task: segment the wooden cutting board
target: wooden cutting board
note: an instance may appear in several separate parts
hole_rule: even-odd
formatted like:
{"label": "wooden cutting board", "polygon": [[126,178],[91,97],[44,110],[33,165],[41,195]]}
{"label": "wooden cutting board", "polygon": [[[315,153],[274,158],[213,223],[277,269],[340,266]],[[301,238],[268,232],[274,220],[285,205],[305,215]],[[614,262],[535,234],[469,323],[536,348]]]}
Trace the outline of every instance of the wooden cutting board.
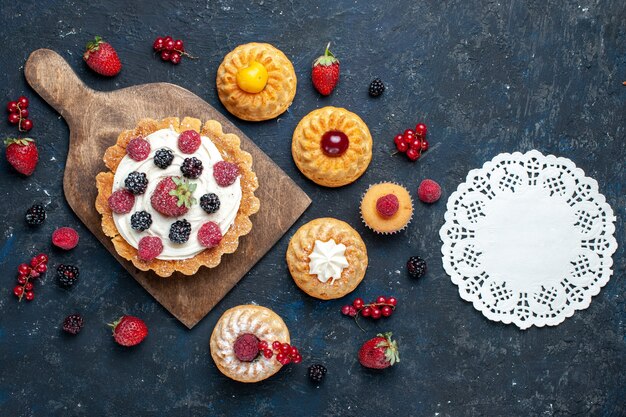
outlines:
{"label": "wooden cutting board", "polygon": [[[100,92],[87,88],[63,58],[52,50],[38,49],[31,54],[25,66],[25,75],[28,82],[37,93],[63,116],[69,126],[70,142],[63,182],[65,196],[70,206],[86,226],[137,281],[159,302],[188,328],[192,328],[211,310],[279,239],[309,206],[311,200],[286,174],[243,133],[210,105],[191,92],[176,85],[165,83],[144,84],[110,92]],[[241,238],[239,248],[234,254],[224,255],[219,266],[212,269],[202,268],[193,277],[176,274],[169,278],[161,278],[153,273],[138,270],[128,261],[118,256],[110,240],[101,230],[101,219],[94,206],[97,191],[95,181],[97,173],[106,170],[102,157],[106,148],[114,144],[121,130],[134,128],[139,120],[147,117],[157,119],[171,116],[178,117],[191,116],[205,121],[213,118],[221,123],[225,132],[237,134],[241,139],[241,147],[254,157],[253,168],[259,178],[259,187],[256,193],[261,203],[260,211],[251,217],[253,228],[250,234]]]}

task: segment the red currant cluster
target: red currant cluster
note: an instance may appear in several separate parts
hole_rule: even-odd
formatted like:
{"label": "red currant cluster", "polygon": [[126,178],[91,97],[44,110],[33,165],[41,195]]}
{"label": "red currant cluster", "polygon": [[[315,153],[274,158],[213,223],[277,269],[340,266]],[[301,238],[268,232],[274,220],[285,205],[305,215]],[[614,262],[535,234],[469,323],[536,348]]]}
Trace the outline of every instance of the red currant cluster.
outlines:
{"label": "red currant cluster", "polygon": [[184,55],[192,59],[195,59],[185,51],[184,44],[182,40],[175,40],[170,36],[165,37],[157,37],[153,44],[153,48],[156,52],[160,52],[160,56],[163,61],[169,61],[173,64],[178,64],[181,60]]}
{"label": "red currant cluster", "polygon": [[288,343],[282,343],[279,341],[274,341],[271,346],[265,341],[259,341],[258,346],[259,350],[265,358],[269,359],[273,357],[274,353],[276,353],[276,360],[283,365],[286,365],[292,362],[295,364],[301,363],[302,357],[296,347],[292,346]]}
{"label": "red currant cluster", "polygon": [[429,147],[429,143],[426,139],[427,127],[424,123],[418,123],[414,130],[409,129],[405,130],[404,134],[399,134],[395,136],[394,141],[398,152],[405,153],[411,161],[416,161],[420,157],[422,153],[427,151]]}
{"label": "red currant cluster", "polygon": [[19,131],[23,132],[30,131],[33,126],[32,120],[28,119],[29,113],[28,109],[29,102],[28,98],[22,96],[16,101],[12,101],[8,102],[7,107],[9,114],[8,119],[9,123],[14,124],[18,124]]}
{"label": "red currant cluster", "polygon": [[397,305],[397,299],[393,297],[378,296],[374,302],[369,304],[365,304],[363,298],[356,298],[351,305],[346,305],[342,307],[342,314],[352,317],[356,319],[359,315],[363,317],[370,317],[373,319],[378,319],[382,317],[387,317],[391,316]]}
{"label": "red currant cluster", "polygon": [[31,259],[30,265],[23,263],[18,266],[18,276],[17,280],[18,284],[13,288],[13,293],[20,301],[25,297],[27,301],[31,301],[34,299],[33,284],[32,280],[38,277],[47,271],[48,256],[44,254],[39,254]]}

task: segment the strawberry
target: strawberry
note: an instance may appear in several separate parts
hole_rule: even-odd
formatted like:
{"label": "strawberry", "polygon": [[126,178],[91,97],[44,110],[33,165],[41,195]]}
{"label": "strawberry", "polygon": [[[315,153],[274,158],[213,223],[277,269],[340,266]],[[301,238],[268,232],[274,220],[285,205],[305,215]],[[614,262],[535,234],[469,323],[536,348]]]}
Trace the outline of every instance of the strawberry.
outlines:
{"label": "strawberry", "polygon": [[191,196],[198,185],[194,183],[189,183],[187,179],[178,177],[166,177],[158,183],[151,197],[151,204],[154,209],[165,216],[176,217],[184,215],[188,210],[197,200]]}
{"label": "strawberry", "polygon": [[6,160],[20,173],[28,176],[33,173],[37,164],[39,155],[36,145],[33,139],[29,138],[20,138],[16,139],[5,139],[6,151]]}
{"label": "strawberry", "polygon": [[123,346],[134,346],[140,343],[148,334],[148,329],[144,321],[137,317],[125,315],[113,323],[108,325],[113,328],[113,337],[117,343]]}
{"label": "strawberry", "polygon": [[100,36],[96,36],[94,40],[88,43],[83,58],[89,67],[97,73],[106,76],[115,76],[121,71],[121,63],[115,49],[108,43],[103,41]]}
{"label": "strawberry", "polygon": [[326,48],[324,55],[320,56],[313,62],[312,73],[312,81],[314,86],[319,93],[326,96],[331,94],[339,80],[340,72],[340,67],[339,60],[329,51],[330,43],[329,43]]}
{"label": "strawberry", "polygon": [[360,349],[358,355],[360,363],[365,367],[376,369],[384,369],[400,361],[398,351],[397,343],[391,339],[393,333],[389,332],[388,333],[380,334],[364,343]]}

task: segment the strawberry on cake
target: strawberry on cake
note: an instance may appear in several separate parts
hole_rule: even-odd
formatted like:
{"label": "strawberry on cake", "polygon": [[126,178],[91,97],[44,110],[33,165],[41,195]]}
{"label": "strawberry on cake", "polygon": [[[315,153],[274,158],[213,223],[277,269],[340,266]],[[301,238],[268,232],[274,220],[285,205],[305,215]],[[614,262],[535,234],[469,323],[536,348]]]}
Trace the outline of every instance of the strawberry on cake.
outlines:
{"label": "strawberry on cake", "polygon": [[239,148],[239,138],[232,134],[224,134],[218,121],[208,121],[201,128],[199,119],[185,118],[181,123],[176,117],[159,121],[142,120],[135,130],[122,132],[116,144],[107,150],[104,159],[111,172],[98,173],[97,180],[99,193],[95,204],[102,217],[103,231],[112,238],[116,251],[142,270],[153,269],[159,276],[168,276],[177,271],[188,275],[195,273],[200,266],[214,267],[219,264],[222,254],[234,252],[238,245],[238,238],[251,230],[250,215],[258,211],[259,201],[253,194],[258,185],[256,175],[251,171],[252,157]]}

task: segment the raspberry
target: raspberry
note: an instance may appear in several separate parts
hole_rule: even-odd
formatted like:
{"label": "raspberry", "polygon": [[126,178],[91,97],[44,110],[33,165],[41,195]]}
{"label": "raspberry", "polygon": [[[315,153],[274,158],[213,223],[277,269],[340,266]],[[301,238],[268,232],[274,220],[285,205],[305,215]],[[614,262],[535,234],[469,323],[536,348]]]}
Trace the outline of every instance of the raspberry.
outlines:
{"label": "raspberry", "polygon": [[64,320],[62,327],[64,331],[70,334],[74,335],[78,334],[84,325],[84,321],[82,317],[78,314],[74,314],[67,316]]}
{"label": "raspberry", "polygon": [[153,160],[154,164],[159,168],[164,169],[170,166],[174,158],[173,152],[169,149],[165,148],[161,148],[156,151]]}
{"label": "raspberry", "polygon": [[377,211],[381,216],[386,217],[390,217],[394,215],[398,211],[399,207],[399,201],[396,195],[392,194],[388,194],[377,199],[376,206]]}
{"label": "raspberry", "polygon": [[203,195],[200,199],[200,205],[202,209],[206,212],[210,214],[214,213],[219,210],[221,204],[218,196],[214,193],[208,193]]}
{"label": "raspberry", "polygon": [[419,184],[418,191],[418,197],[422,202],[427,203],[434,203],[440,199],[441,195],[441,189],[440,185],[436,182],[430,179],[426,179]]}
{"label": "raspberry", "polygon": [[185,219],[181,219],[183,220],[178,220],[171,225],[169,233],[169,239],[174,243],[182,244],[188,241],[191,230],[191,224]]}
{"label": "raspberry", "polygon": [[222,234],[219,225],[216,223],[211,221],[202,225],[198,232],[198,239],[201,245],[208,248],[212,248],[218,245],[222,238]]}
{"label": "raspberry", "polygon": [[185,158],[180,168],[182,173],[184,177],[192,179],[196,179],[203,173],[203,168],[202,161],[195,157]]}
{"label": "raspberry", "polygon": [[148,180],[146,174],[140,172],[134,171],[129,173],[125,180],[125,186],[131,193],[136,194],[142,194],[147,190]]}
{"label": "raspberry", "polygon": [[224,161],[220,161],[214,165],[213,170],[213,175],[218,185],[222,187],[226,187],[234,183],[236,179],[239,174],[239,169],[236,164]]}
{"label": "raspberry", "polygon": [[141,161],[147,159],[149,155],[151,148],[149,142],[145,140],[141,135],[130,140],[126,148],[127,153],[133,160],[137,161]]}
{"label": "raspberry", "polygon": [[130,219],[132,228],[141,232],[146,230],[151,227],[152,221],[152,217],[148,212],[144,211],[139,211],[132,214]]}
{"label": "raspberry", "polygon": [[163,245],[161,239],[158,237],[146,236],[141,239],[138,244],[138,254],[139,258],[145,261],[150,261],[160,255],[163,250]]}
{"label": "raspberry", "polygon": [[111,194],[108,200],[108,204],[111,211],[118,214],[122,214],[129,213],[132,209],[134,205],[135,201],[135,197],[132,193],[125,189],[119,189]]}
{"label": "raspberry", "polygon": [[201,144],[201,137],[199,133],[193,130],[186,130],[179,135],[178,142],[178,146],[181,152],[187,154],[191,154],[197,151]]}
{"label": "raspberry", "polygon": [[29,208],[26,212],[25,220],[28,225],[34,226],[42,224],[46,218],[46,212],[43,206],[39,204],[35,204]]}
{"label": "raspberry", "polygon": [[73,229],[69,227],[61,227],[54,231],[52,237],[52,243],[56,246],[63,249],[68,250],[73,249],[77,245],[79,240],[79,236],[77,232]]}
{"label": "raspberry", "polygon": [[235,341],[233,345],[233,350],[235,355],[240,361],[247,362],[251,362],[258,356],[259,350],[258,343],[259,345],[259,339],[254,335],[249,333],[245,333],[238,337]]}

